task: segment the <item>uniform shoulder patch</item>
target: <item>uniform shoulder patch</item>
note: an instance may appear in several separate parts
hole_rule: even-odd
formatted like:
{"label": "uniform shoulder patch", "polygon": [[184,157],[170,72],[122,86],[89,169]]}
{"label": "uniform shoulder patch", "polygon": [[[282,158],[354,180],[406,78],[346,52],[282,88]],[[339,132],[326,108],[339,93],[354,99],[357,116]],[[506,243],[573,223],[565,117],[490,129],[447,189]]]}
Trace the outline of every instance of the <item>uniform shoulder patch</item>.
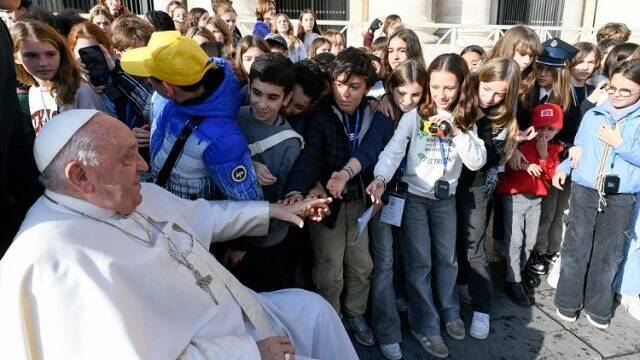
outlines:
{"label": "uniform shoulder patch", "polygon": [[245,180],[247,176],[247,170],[245,166],[243,165],[237,165],[231,172],[231,178],[236,182],[241,182]]}

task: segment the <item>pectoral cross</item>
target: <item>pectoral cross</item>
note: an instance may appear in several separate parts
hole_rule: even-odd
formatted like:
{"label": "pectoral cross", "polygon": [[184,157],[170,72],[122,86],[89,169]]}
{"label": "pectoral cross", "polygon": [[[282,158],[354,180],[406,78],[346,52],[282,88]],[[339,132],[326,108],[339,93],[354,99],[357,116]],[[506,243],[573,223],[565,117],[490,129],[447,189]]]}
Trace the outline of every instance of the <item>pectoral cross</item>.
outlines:
{"label": "pectoral cross", "polygon": [[194,269],[192,272],[196,280],[196,285],[198,286],[204,291],[209,294],[210,297],[215,304],[218,305],[218,303],[215,298],[209,286],[210,283],[212,282],[213,278],[210,274],[203,277],[199,271]]}

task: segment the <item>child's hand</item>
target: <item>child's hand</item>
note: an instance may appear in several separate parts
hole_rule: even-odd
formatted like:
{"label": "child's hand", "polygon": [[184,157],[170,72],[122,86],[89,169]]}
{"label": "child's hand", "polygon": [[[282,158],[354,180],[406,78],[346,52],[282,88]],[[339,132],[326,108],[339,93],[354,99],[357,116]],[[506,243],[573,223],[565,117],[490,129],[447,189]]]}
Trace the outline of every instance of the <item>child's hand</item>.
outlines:
{"label": "child's hand", "polygon": [[623,141],[622,135],[619,127],[614,129],[604,123],[598,131],[598,135],[599,139],[608,144],[614,147],[617,147],[621,145]]}
{"label": "child's hand", "polygon": [[574,146],[569,149],[568,154],[568,158],[571,162],[571,166],[573,169],[577,168],[577,167],[582,155],[582,147],[578,146]]}
{"label": "child's hand", "polygon": [[385,189],[385,184],[380,177],[376,177],[366,188],[366,193],[370,195],[373,204],[381,206],[382,203],[381,198],[383,193]]}
{"label": "child's hand", "polygon": [[257,161],[253,161],[253,165],[256,171],[258,183],[262,186],[268,186],[272,185],[276,183],[277,179],[269,170],[267,166]]}
{"label": "child's hand", "polygon": [[543,136],[538,136],[536,140],[536,148],[539,155],[541,159],[546,159],[548,156],[548,152],[547,147],[548,149],[548,143],[547,139]]}
{"label": "child's hand", "polygon": [[567,174],[561,171],[557,171],[555,175],[553,176],[552,181],[552,185],[556,188],[560,190],[562,190],[566,180]]}
{"label": "child's hand", "polygon": [[540,177],[543,171],[541,167],[539,165],[535,164],[529,164],[526,170],[529,175],[537,177]]}
{"label": "child's hand", "polygon": [[527,164],[529,163],[525,156],[524,156],[520,150],[516,149],[511,157],[508,162],[508,164],[511,169],[516,171],[521,170],[526,170]]}
{"label": "child's hand", "polygon": [[342,170],[335,172],[333,172],[326,186],[327,189],[333,198],[342,199],[342,193],[346,184],[350,178],[349,172]]}
{"label": "child's hand", "polygon": [[524,130],[519,130],[517,136],[517,142],[522,142],[530,140],[536,137],[537,133],[534,128],[535,127],[531,126],[530,127]]}

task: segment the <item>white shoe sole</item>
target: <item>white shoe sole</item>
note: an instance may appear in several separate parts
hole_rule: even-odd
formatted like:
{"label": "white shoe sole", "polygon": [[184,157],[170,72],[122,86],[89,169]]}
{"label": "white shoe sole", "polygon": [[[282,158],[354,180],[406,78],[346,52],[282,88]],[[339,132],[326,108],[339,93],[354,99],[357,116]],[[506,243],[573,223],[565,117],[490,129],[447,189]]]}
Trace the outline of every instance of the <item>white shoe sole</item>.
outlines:
{"label": "white shoe sole", "polygon": [[476,333],[470,329],[469,331],[469,335],[475,339],[480,340],[484,340],[489,337],[490,331],[485,332],[487,333],[481,333],[483,334]]}
{"label": "white shoe sole", "polygon": [[606,329],[609,327],[609,324],[601,324],[596,322],[587,314],[586,316],[589,323],[593,326],[599,329],[605,330]]}
{"label": "white shoe sole", "polygon": [[566,316],[560,313],[560,312],[557,308],[556,311],[556,315],[562,320],[566,322],[572,323],[576,322],[577,318],[577,316],[571,317]]}
{"label": "white shoe sole", "polygon": [[391,354],[384,351],[380,347],[380,351],[385,358],[389,360],[399,360],[403,358],[403,355],[401,351],[399,354]]}

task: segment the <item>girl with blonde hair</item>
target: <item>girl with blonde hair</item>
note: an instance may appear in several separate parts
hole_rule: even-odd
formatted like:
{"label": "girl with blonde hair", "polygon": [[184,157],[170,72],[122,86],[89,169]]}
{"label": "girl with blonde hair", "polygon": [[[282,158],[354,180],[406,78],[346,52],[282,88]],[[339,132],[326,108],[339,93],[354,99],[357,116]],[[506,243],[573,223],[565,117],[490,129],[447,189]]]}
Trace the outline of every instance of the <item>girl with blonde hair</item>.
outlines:
{"label": "girl with blonde hair", "polygon": [[303,60],[307,58],[307,50],[302,41],[295,37],[293,33],[293,28],[290,20],[288,16],[283,13],[278,13],[275,18],[275,27],[273,30],[274,33],[277,33],[283,36],[287,42],[288,48],[289,57],[293,63]]}

